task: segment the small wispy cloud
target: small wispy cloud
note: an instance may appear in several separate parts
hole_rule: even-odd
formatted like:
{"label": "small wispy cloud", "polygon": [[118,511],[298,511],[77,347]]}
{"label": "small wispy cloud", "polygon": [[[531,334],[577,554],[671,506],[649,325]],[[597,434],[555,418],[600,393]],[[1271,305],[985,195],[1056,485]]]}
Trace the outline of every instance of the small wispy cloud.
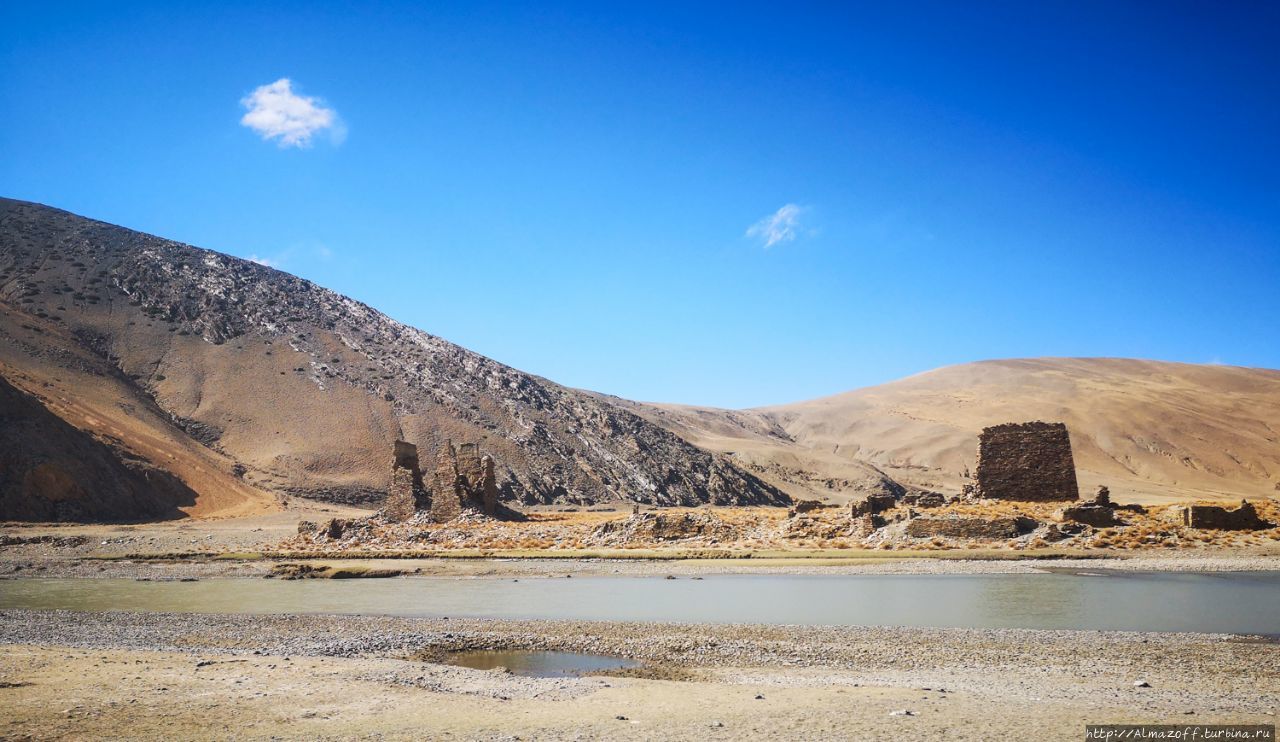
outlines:
{"label": "small wispy cloud", "polygon": [[803,207],[793,203],[787,203],[772,214],[765,217],[749,227],[746,232],[747,237],[759,240],[766,249],[781,243],[795,241],[800,229],[800,217],[804,211]]}
{"label": "small wispy cloud", "polygon": [[276,140],[280,147],[309,148],[313,136],[319,132],[328,130],[335,145],[340,144],[345,137],[345,127],[334,110],[325,106],[320,99],[296,94],[292,88],[292,81],[285,77],[272,83],[260,86],[240,101],[247,110],[240,123],[258,133],[265,141]]}
{"label": "small wispy cloud", "polygon": [[322,243],[309,241],[300,241],[270,255],[264,256],[254,253],[249,255],[246,260],[268,267],[279,269],[288,264],[295,264],[299,262],[307,263],[315,261],[328,262],[334,258],[335,251]]}
{"label": "small wispy cloud", "polygon": [[274,268],[279,266],[279,261],[275,259],[260,256],[253,254],[246,259],[252,262],[265,266]]}

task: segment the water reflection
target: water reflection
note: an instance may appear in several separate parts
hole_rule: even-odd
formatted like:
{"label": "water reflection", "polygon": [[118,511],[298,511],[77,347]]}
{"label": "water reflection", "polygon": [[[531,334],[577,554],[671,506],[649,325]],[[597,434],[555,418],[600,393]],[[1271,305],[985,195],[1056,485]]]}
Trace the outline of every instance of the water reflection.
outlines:
{"label": "water reflection", "polygon": [[421,577],[366,581],[214,579],[191,583],[96,579],[44,579],[0,580],[0,608],[257,613],[313,613],[635,621],[1008,628],[1092,629],[1280,634],[1280,572],[1224,574],[1158,573],[971,575],[708,575],[703,580],[624,577],[585,577],[574,579],[470,579]]}
{"label": "water reflection", "polygon": [[553,651],[495,650],[473,650],[449,653],[444,663],[483,670],[505,669],[513,674],[534,677],[572,677],[600,671],[639,667],[640,663],[630,659],[602,655]]}

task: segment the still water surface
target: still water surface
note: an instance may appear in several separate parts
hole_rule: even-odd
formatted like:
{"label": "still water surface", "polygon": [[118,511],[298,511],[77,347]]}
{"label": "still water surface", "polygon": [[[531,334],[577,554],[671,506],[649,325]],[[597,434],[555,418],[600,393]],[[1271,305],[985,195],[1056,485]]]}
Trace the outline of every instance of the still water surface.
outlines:
{"label": "still water surface", "polygon": [[1280,572],[1244,573],[1159,573],[952,575],[709,575],[700,580],[630,577],[524,578],[520,579],[415,577],[371,580],[325,580],[205,579],[198,582],[151,582],[116,579],[0,579],[0,608],[201,612],[214,613],[328,613],[408,616],[827,625],[885,625],[927,627],[1084,629],[1253,633],[1280,635]]}
{"label": "still water surface", "polygon": [[642,664],[632,659],[595,654],[555,651],[500,650],[473,650],[449,653],[443,661],[448,664],[483,670],[503,668],[516,675],[539,677],[573,677],[601,671],[638,667]]}

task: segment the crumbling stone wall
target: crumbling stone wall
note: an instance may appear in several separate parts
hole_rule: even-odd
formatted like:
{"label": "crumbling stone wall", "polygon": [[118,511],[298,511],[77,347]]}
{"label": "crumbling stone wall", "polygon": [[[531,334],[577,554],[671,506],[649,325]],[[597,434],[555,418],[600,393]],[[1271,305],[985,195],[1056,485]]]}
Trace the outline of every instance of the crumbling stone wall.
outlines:
{"label": "crumbling stone wall", "polygon": [[445,522],[458,517],[466,509],[492,516],[496,514],[498,506],[498,492],[493,458],[487,455],[481,456],[477,443],[463,443],[456,450],[451,441],[446,441],[439,451],[431,489],[431,518],[437,522]]}
{"label": "crumbling stone wall", "polygon": [[479,503],[484,513],[491,516],[496,514],[498,503],[498,488],[496,483],[495,464],[493,457],[486,455],[481,458],[481,478],[478,485]]}
{"label": "crumbling stone wall", "polygon": [[1022,501],[1059,501],[1076,500],[1079,493],[1069,435],[1064,423],[1035,422],[1010,423],[984,428],[979,437],[977,465],[975,477],[974,497]]}
{"label": "crumbling stone wall", "polygon": [[458,446],[457,451],[458,473],[464,479],[466,484],[478,483],[482,477],[482,465],[478,445],[474,443],[463,443]]}
{"label": "crumbling stone wall", "polygon": [[1262,530],[1275,527],[1273,524],[1260,518],[1252,504],[1242,500],[1240,507],[1232,511],[1220,506],[1198,505],[1187,506],[1183,512],[1183,523],[1193,528],[1227,530]]}
{"label": "crumbling stone wall", "polygon": [[419,498],[423,490],[417,447],[405,441],[397,440],[395,444],[391,486],[383,509],[384,516],[391,521],[405,521],[411,519],[418,508]]}
{"label": "crumbling stone wall", "polygon": [[438,451],[431,489],[431,519],[437,522],[444,522],[455,519],[462,513],[462,490],[459,480],[457,453],[451,441],[446,441]]}
{"label": "crumbling stone wall", "polygon": [[865,514],[863,515],[856,515],[852,518],[849,535],[858,538],[865,538],[870,536],[878,529],[884,527],[887,523],[885,519],[881,516],[872,514]]}
{"label": "crumbling stone wall", "polygon": [[943,507],[947,502],[947,497],[941,493],[928,491],[904,495],[902,499],[902,504],[923,508],[930,508]]}
{"label": "crumbling stone wall", "polygon": [[788,513],[788,518],[793,518],[798,515],[822,509],[824,506],[822,502],[817,500],[796,500],[793,506]]}
{"label": "crumbling stone wall", "polygon": [[493,459],[489,456],[480,454],[478,445],[474,443],[465,443],[460,445],[458,451],[459,473],[463,480],[464,500],[464,507],[478,510],[492,516],[496,510],[498,493]]}
{"label": "crumbling stone wall", "polygon": [[1065,522],[1070,522],[1083,524],[1101,528],[1126,525],[1126,522],[1119,518],[1115,508],[1091,504],[1083,504],[1063,508],[1055,514],[1058,519]]}
{"label": "crumbling stone wall", "polygon": [[605,521],[594,530],[588,539],[588,543],[600,545],[616,545],[640,542],[670,542],[692,540],[700,540],[709,543],[732,542],[741,536],[738,530],[714,513],[706,512],[697,512],[662,514],[646,512],[634,513],[628,518]]}
{"label": "crumbling stone wall", "polygon": [[1032,519],[1019,517],[976,518],[948,517],[950,518],[916,518],[909,521],[906,530],[908,536],[918,538],[938,537],[983,540],[999,540],[1015,538],[1024,533],[1028,533],[1040,525]]}
{"label": "crumbling stone wall", "polygon": [[1088,525],[1100,528],[1127,525],[1118,515],[1118,511],[1145,513],[1147,508],[1136,504],[1119,505],[1111,501],[1109,489],[1105,486],[1099,486],[1093,499],[1063,508],[1056,513],[1056,517],[1061,521]]}
{"label": "crumbling stone wall", "polygon": [[864,515],[874,515],[893,508],[897,505],[897,500],[893,495],[885,494],[872,494],[861,500],[855,500],[850,503],[850,514],[852,518],[856,519]]}

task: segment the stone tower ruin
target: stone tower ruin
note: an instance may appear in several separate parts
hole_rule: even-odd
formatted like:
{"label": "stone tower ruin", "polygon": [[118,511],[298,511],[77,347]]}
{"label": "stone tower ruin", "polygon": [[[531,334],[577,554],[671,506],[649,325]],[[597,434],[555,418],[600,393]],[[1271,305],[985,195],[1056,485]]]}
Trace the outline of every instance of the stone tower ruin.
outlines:
{"label": "stone tower ruin", "polygon": [[446,441],[438,451],[431,489],[431,519],[437,522],[445,522],[456,518],[461,514],[462,504],[462,489],[459,482],[457,454],[451,441]]}
{"label": "stone tower ruin", "polygon": [[428,510],[432,521],[445,522],[455,519],[467,511],[480,512],[493,517],[498,512],[498,494],[494,461],[489,455],[481,455],[477,443],[465,443],[456,448],[447,439],[437,452],[434,468],[426,478],[421,471],[417,446],[398,439],[395,444],[391,484],[382,512],[388,520],[402,522],[411,519],[418,510]]}
{"label": "stone tower ruin", "polygon": [[405,441],[397,440],[394,445],[394,455],[391,486],[383,510],[385,516],[391,521],[405,521],[412,518],[418,507],[420,498],[424,494],[424,490],[419,463],[417,447]]}
{"label": "stone tower ruin", "polygon": [[480,454],[478,445],[474,443],[463,443],[456,450],[451,441],[445,441],[438,453],[431,491],[431,519],[437,522],[445,522],[456,518],[465,511],[479,512],[491,516],[496,515],[498,494],[493,458]]}
{"label": "stone tower ruin", "polygon": [[973,494],[980,498],[1023,501],[1065,501],[1078,499],[1078,487],[1068,429],[1064,423],[1035,422],[1010,423],[984,428],[979,437],[977,464]]}

